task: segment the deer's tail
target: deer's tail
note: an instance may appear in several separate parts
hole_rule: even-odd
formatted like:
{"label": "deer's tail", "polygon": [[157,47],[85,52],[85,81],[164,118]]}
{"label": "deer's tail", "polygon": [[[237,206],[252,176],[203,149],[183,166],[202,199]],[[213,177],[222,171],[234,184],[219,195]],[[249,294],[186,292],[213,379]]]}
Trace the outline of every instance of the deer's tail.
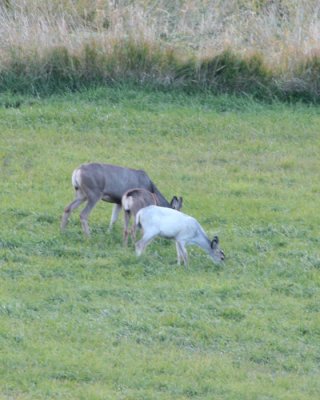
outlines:
{"label": "deer's tail", "polygon": [[80,188],[81,184],[81,170],[78,168],[74,170],[72,176],[72,184],[76,191],[77,190]]}
{"label": "deer's tail", "polygon": [[132,196],[128,195],[125,194],[122,198],[122,206],[125,211],[130,211],[132,207],[133,201],[133,200]]}

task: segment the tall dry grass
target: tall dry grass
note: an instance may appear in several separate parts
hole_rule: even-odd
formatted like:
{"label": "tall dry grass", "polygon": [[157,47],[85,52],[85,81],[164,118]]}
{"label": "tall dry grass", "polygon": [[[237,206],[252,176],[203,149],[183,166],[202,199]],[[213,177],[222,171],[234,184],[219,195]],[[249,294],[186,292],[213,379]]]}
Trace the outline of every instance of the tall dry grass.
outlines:
{"label": "tall dry grass", "polygon": [[0,7],[0,86],[1,90],[12,87],[39,90],[46,87],[52,90],[60,85],[75,88],[85,84],[129,80],[168,86],[205,87],[219,91],[274,93],[281,96],[305,96],[317,100],[320,96],[320,4],[318,0],[213,0],[112,0],[3,0]]}

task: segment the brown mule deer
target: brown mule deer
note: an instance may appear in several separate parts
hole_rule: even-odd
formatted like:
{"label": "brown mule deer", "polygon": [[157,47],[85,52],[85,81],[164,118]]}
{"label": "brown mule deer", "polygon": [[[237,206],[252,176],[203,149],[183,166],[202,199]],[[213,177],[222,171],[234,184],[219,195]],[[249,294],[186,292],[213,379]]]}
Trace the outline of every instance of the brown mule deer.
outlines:
{"label": "brown mule deer", "polygon": [[[129,222],[132,215],[135,222],[135,217],[139,210],[150,205],[155,205],[163,207],[169,207],[173,209],[180,210],[182,207],[183,200],[182,197],[177,198],[177,196],[173,197],[170,203],[160,198],[158,198],[157,194],[151,192],[145,189],[139,189],[137,188],[128,190],[122,197],[122,205],[124,212],[124,233],[123,231],[124,245],[126,246],[128,242],[129,230]],[[130,231],[131,238],[134,242],[136,235],[136,225],[134,221]]]}
{"label": "brown mule deer", "polygon": [[68,222],[69,217],[73,210],[80,206],[83,202],[88,202],[80,214],[80,218],[84,234],[89,236],[90,232],[88,221],[88,217],[97,202],[101,200],[115,204],[113,208],[109,229],[111,229],[116,220],[121,209],[121,200],[124,193],[128,190],[134,188],[142,188],[147,190],[156,195],[160,202],[167,207],[171,207],[169,203],[151,180],[145,171],[132,169],[110,164],[91,163],[81,165],[73,171],[72,178],[72,184],[76,192],[76,198],[65,208],[61,223],[61,229],[64,230]]}

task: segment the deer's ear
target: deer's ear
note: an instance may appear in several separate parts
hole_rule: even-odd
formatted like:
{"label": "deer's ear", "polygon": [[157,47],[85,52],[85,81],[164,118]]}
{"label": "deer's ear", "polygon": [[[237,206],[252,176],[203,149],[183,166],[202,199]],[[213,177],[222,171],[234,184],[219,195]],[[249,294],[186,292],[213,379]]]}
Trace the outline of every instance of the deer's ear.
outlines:
{"label": "deer's ear", "polygon": [[211,248],[214,249],[218,246],[219,242],[219,240],[218,236],[214,236],[214,237],[211,243]]}
{"label": "deer's ear", "polygon": [[170,206],[173,207],[178,201],[178,200],[177,196],[173,196],[172,201],[171,199]]}

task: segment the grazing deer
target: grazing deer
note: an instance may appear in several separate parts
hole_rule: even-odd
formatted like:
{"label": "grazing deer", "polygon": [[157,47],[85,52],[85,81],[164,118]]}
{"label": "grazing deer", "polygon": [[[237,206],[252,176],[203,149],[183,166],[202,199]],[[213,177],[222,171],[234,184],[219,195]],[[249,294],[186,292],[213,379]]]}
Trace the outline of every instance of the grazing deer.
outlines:
{"label": "grazing deer", "polygon": [[[131,214],[135,220],[136,215],[139,210],[150,205],[155,205],[163,207],[169,207],[173,209],[180,210],[182,207],[183,200],[182,197],[177,198],[177,196],[173,197],[169,204],[165,199],[158,198],[157,194],[151,192],[145,189],[134,188],[127,191],[122,197],[122,205],[124,212],[124,245],[126,246],[128,242],[129,229],[128,231]],[[137,224],[133,223],[130,233],[133,242],[135,240],[136,232],[136,225]]]}
{"label": "grazing deer", "polygon": [[68,222],[69,217],[72,211],[78,207],[84,202],[88,202],[80,214],[80,218],[84,234],[89,236],[90,232],[88,221],[88,216],[98,201],[101,200],[115,204],[113,208],[111,219],[109,227],[110,231],[116,221],[121,208],[121,200],[124,193],[128,190],[134,188],[142,188],[147,190],[156,195],[160,202],[170,208],[170,205],[151,180],[145,171],[132,169],[109,164],[93,163],[81,165],[73,171],[72,178],[72,184],[76,192],[76,199],[65,208],[61,223],[61,229],[64,230]]}
{"label": "grazing deer", "polygon": [[136,254],[140,256],[148,244],[157,236],[175,240],[177,253],[178,263],[180,265],[181,259],[186,266],[188,262],[188,255],[185,246],[194,244],[205,250],[216,264],[225,259],[224,253],[219,246],[219,240],[216,235],[211,242],[201,226],[196,219],[181,212],[171,209],[152,205],[140,210],[136,216],[136,225],[143,228],[143,238],[136,243]]}

